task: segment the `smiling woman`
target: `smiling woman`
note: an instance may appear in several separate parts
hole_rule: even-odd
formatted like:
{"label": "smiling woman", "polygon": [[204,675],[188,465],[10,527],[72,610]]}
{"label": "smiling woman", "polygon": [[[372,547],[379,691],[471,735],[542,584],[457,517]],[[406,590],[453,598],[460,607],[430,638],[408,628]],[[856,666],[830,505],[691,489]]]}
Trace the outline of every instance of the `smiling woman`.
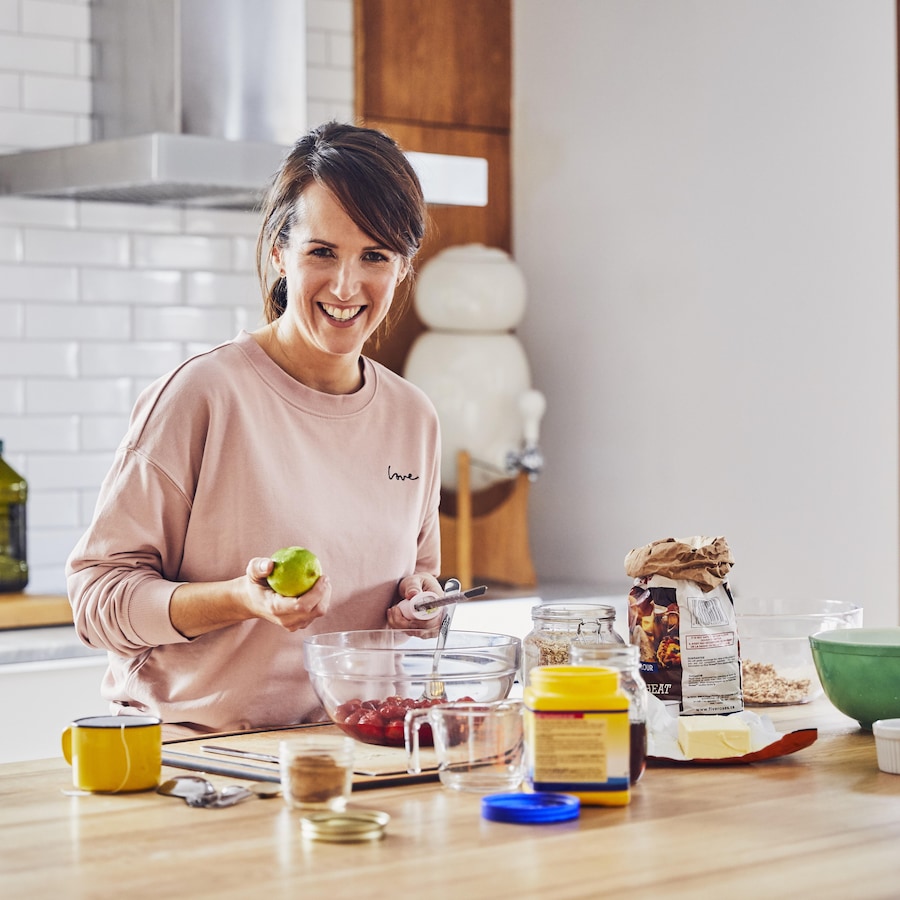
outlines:
{"label": "smiling woman", "polygon": [[[434,627],[435,620],[408,619],[396,604],[419,591],[438,591],[440,455],[437,414],[421,390],[362,354],[364,343],[389,317],[397,287],[407,278],[424,234],[426,209],[417,175],[395,142],[381,132],[330,122],[296,142],[273,180],[264,208],[257,258],[267,325],[190,359],[147,389],[137,402],[128,433],[102,488],[94,520],[69,559],[68,580],[77,631],[86,644],[112,651],[103,693],[120,714],[159,714],[171,735],[177,727],[205,731],[292,724],[324,717],[302,665],[301,645],[308,634],[362,629]],[[274,549],[294,546],[315,548],[323,573],[301,597],[283,597],[270,588]]]}

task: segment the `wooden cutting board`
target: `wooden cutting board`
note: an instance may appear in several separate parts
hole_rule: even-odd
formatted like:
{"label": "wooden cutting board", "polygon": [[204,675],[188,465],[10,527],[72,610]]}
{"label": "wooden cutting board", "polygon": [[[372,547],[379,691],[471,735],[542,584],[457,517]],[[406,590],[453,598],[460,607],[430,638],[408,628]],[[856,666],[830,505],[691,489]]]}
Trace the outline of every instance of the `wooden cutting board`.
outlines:
{"label": "wooden cutting board", "polygon": [[[184,739],[166,742],[163,747],[163,764],[171,766],[250,780],[277,782],[279,778],[277,759],[280,741],[312,728],[321,729],[323,733],[342,734],[334,724],[307,725],[273,731],[245,732],[209,735],[201,738]],[[420,775],[407,772],[407,754],[403,748],[387,747],[354,742],[354,790],[437,780],[437,762],[432,748],[421,748],[420,761],[423,771]],[[272,757],[270,761],[226,755],[208,750],[209,747],[227,748]]]}

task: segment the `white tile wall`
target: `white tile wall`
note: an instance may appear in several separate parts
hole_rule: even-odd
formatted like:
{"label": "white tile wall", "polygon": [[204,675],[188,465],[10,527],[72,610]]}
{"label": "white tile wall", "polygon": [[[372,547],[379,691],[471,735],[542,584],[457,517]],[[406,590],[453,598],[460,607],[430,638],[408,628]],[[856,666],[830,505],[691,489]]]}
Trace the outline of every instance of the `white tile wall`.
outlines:
{"label": "white tile wall", "polygon": [[[100,484],[125,429],[134,400],[141,389],[187,357],[261,323],[261,300],[255,272],[256,213],[0,197],[0,432],[8,462],[29,479],[30,592],[64,592],[64,559],[90,519]],[[0,0],[0,152],[87,141],[90,133],[90,0]],[[309,124],[332,119],[353,120],[353,0],[307,0]]]}

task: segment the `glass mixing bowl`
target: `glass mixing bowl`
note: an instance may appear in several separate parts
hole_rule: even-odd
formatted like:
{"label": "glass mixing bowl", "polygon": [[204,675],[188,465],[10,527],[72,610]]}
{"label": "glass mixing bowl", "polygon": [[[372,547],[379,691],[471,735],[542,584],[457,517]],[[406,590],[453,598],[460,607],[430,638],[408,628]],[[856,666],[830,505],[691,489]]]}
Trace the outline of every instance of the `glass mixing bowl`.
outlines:
{"label": "glass mixing bowl", "polygon": [[813,660],[809,640],[810,635],[820,632],[861,626],[863,614],[863,608],[851,602],[813,599],[794,600],[735,597],[735,607],[741,660],[744,702],[745,706],[776,706],[806,703],[819,697],[823,691]]}
{"label": "glass mixing bowl", "polygon": [[[521,659],[521,641],[513,636],[481,632],[449,631],[443,648],[438,652],[438,636],[423,636],[423,632],[381,629],[320,634],[306,639],[303,646],[304,660],[313,688],[330,719],[350,736],[367,743],[397,746],[404,746],[403,724],[407,710],[452,701],[485,702],[505,699],[512,688]],[[428,743],[430,734],[420,734],[420,743]]]}

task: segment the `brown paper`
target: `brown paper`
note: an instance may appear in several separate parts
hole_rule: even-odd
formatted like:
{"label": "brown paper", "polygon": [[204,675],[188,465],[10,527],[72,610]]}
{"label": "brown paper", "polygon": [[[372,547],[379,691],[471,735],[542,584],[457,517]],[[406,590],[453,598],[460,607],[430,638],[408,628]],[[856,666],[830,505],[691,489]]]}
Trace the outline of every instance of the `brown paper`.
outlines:
{"label": "brown paper", "polygon": [[697,536],[685,539],[669,538],[655,541],[642,547],[631,550],[625,558],[625,570],[628,577],[641,578],[659,575],[676,580],[684,580],[697,583],[704,592],[714,589],[725,580],[734,563],[732,555],[725,538]]}

